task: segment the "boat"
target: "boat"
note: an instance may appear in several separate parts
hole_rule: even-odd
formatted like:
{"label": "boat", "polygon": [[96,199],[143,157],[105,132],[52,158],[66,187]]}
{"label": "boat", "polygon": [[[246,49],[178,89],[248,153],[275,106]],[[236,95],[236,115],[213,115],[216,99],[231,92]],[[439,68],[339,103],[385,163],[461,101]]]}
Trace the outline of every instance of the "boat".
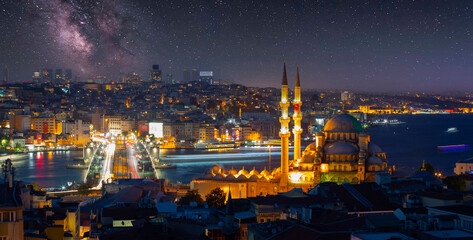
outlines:
{"label": "boat", "polygon": [[448,128],[446,131],[446,133],[454,133],[458,132],[458,129],[455,127],[450,127],[452,128]]}
{"label": "boat", "polygon": [[400,121],[396,119],[377,119],[373,121],[372,120],[371,125],[377,126],[386,125],[396,125],[405,124],[405,122]]}
{"label": "boat", "polygon": [[440,150],[457,150],[468,149],[469,147],[469,145],[467,144],[460,144],[456,145],[452,145],[440,146],[436,147]]}
{"label": "boat", "polygon": [[68,164],[66,167],[66,168],[71,169],[87,169],[88,167],[87,165],[81,164]]}
{"label": "boat", "polygon": [[159,169],[170,169],[175,168],[178,166],[175,164],[159,164],[154,168]]}
{"label": "boat", "polygon": [[209,149],[228,148],[234,148],[238,147],[238,143],[234,141],[226,141],[220,142],[215,140],[212,140],[208,141],[204,141],[194,144],[194,148],[197,149]]}

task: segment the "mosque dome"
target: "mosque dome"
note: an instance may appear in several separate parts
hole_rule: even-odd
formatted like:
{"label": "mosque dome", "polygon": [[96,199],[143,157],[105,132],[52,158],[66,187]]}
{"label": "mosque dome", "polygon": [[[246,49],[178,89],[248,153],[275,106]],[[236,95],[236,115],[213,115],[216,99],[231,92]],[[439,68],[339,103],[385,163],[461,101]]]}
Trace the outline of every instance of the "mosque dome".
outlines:
{"label": "mosque dome", "polygon": [[258,171],[255,170],[255,167],[254,169],[250,171],[250,175],[259,175]]}
{"label": "mosque dome", "polygon": [[232,169],[228,171],[228,174],[235,175],[239,174],[238,173],[237,171],[233,169],[233,166]]}
{"label": "mosque dome", "polygon": [[266,170],[266,168],[260,173],[262,177],[263,176],[268,176],[270,174],[269,171]]}
{"label": "mosque dome", "polygon": [[371,155],[372,154],[384,153],[384,152],[379,146],[375,144],[370,142],[368,146],[368,151]]}
{"label": "mosque dome", "polygon": [[366,162],[366,164],[371,165],[383,165],[384,163],[379,157],[375,156],[372,156],[368,158]]}
{"label": "mosque dome", "polygon": [[315,151],[317,150],[316,143],[314,142],[312,143],[311,143],[306,147],[304,151]]}
{"label": "mosque dome", "polygon": [[325,148],[325,150],[327,154],[357,154],[358,152],[358,148],[352,144],[351,144],[347,142],[336,142],[334,143],[328,144]]}
{"label": "mosque dome", "polygon": [[238,174],[243,175],[248,175],[248,171],[245,170],[243,165],[242,171],[241,169],[238,173]]}
{"label": "mosque dome", "polygon": [[222,169],[219,165],[215,164],[214,165],[210,170],[212,171],[210,172],[216,173],[220,173]]}
{"label": "mosque dome", "polygon": [[363,129],[361,123],[354,117],[348,114],[340,114],[330,119],[325,125],[323,131],[326,132],[356,132],[360,133]]}
{"label": "mosque dome", "polygon": [[203,178],[206,179],[211,179],[215,176],[211,173],[208,173],[204,175]]}

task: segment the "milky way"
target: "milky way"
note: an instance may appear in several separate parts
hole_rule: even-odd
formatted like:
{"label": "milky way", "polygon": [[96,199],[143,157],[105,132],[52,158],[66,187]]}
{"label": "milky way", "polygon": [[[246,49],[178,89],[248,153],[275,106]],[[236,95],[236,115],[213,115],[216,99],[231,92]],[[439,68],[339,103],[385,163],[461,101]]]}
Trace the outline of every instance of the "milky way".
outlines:
{"label": "milky way", "polygon": [[303,88],[323,88],[372,91],[437,90],[473,90],[473,69],[470,65],[473,61],[473,1],[302,1],[200,0],[143,0],[139,1],[123,0],[2,0],[0,6],[0,65],[9,67],[12,78],[17,81],[30,80],[33,71],[44,68],[70,68],[83,80],[96,75],[105,75],[114,80],[135,70],[145,78],[152,64],[160,64],[164,74],[173,73],[177,80],[182,80],[182,69],[214,70],[216,78],[254,86],[277,86],[280,80],[282,59],[287,59],[289,72],[293,79],[296,62],[300,65]]}
{"label": "milky way", "polygon": [[[60,51],[56,56],[60,64],[73,67],[81,76],[91,76],[95,74],[110,74],[109,69],[114,68],[118,70],[132,66],[136,63],[135,53],[126,47],[132,37],[133,29],[128,29],[127,19],[133,19],[127,15],[126,11],[120,3],[113,1],[93,2],[95,3],[76,1],[48,0],[29,2],[42,20],[46,23],[49,32],[49,36],[52,40],[54,44]],[[129,71],[133,71],[130,67]]]}

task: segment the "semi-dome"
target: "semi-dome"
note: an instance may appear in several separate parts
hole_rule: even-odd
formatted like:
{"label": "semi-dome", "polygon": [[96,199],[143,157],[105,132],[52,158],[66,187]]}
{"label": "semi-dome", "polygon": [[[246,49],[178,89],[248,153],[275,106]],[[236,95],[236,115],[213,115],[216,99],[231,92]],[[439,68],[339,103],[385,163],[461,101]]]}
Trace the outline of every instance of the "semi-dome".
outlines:
{"label": "semi-dome", "polygon": [[358,120],[354,117],[348,114],[340,114],[330,119],[325,125],[323,131],[326,132],[356,132],[360,133],[363,129],[362,126]]}
{"label": "semi-dome", "polygon": [[327,154],[357,154],[358,152],[358,148],[352,144],[351,144],[347,142],[334,142],[336,143],[332,143],[326,146],[325,150]]}
{"label": "semi-dome", "polygon": [[366,164],[371,165],[383,165],[384,163],[379,157],[375,156],[372,156],[368,158],[366,162]]}
{"label": "semi-dome", "polygon": [[368,146],[368,151],[371,155],[372,154],[384,153],[384,152],[379,146],[375,144],[370,142]]}

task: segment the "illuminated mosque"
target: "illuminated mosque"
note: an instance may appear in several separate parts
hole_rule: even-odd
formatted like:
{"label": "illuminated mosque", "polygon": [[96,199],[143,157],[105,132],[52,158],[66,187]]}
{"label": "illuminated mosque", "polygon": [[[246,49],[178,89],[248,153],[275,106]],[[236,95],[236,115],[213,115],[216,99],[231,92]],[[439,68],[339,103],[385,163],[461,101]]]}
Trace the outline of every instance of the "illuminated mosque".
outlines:
{"label": "illuminated mosque", "polygon": [[294,112],[292,117],[293,121],[294,159],[289,161],[289,140],[291,133],[289,129],[289,123],[291,119],[288,114],[289,103],[288,98],[288,84],[285,64],[284,64],[280,103],[281,113],[280,119],[281,127],[279,135],[281,139],[281,166],[270,172],[266,169],[259,172],[253,168],[250,172],[244,168],[238,171],[233,169],[226,170],[216,164],[202,177],[191,182],[191,189],[198,190],[200,194],[204,196],[215,188],[221,188],[226,192],[231,191],[233,198],[255,197],[260,195],[275,194],[288,191],[294,188],[302,188],[305,192],[322,182],[349,183],[374,182],[376,173],[384,173],[388,171],[386,155],[378,145],[371,143],[369,134],[364,132],[360,122],[351,115],[343,113],[331,118],[325,125],[322,131],[316,134],[315,141],[308,146],[301,154],[301,119],[302,119],[299,69],[297,68],[296,80],[294,92],[293,106]]}

